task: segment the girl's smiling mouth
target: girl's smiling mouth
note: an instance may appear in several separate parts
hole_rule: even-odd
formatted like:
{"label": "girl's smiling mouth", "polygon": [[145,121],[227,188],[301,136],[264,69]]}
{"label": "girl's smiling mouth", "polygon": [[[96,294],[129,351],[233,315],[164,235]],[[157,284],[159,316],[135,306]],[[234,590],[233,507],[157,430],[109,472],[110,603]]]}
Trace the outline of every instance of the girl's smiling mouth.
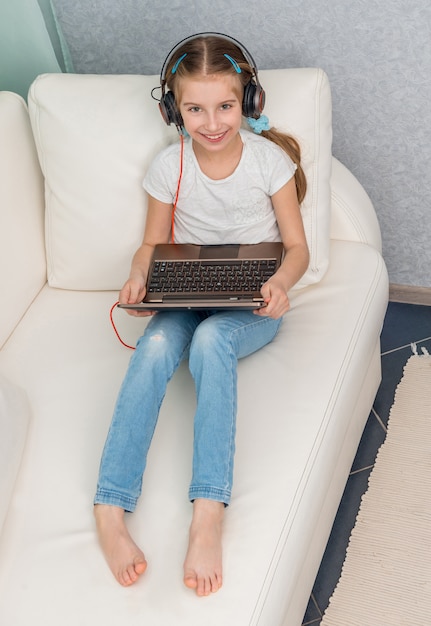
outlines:
{"label": "girl's smiling mouth", "polygon": [[200,133],[205,139],[211,142],[216,143],[222,140],[226,135],[228,131],[223,131],[225,132],[214,134]]}

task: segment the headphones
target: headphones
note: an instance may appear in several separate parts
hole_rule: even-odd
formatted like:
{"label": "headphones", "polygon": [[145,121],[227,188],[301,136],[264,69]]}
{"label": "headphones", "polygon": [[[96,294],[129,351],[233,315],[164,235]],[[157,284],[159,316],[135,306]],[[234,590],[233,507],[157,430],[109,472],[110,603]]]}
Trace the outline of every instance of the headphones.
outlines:
{"label": "headphones", "polygon": [[[182,129],[184,125],[181,114],[176,104],[174,95],[172,91],[166,91],[166,77],[167,67],[177,51],[186,43],[200,37],[214,36],[232,43],[238,47],[252,70],[252,76],[249,82],[245,85],[242,106],[243,116],[257,118],[261,115],[265,102],[265,92],[259,82],[257,68],[252,56],[246,48],[237,40],[229,36],[216,32],[203,32],[188,37],[182,40],[172,48],[165,60],[162,67],[160,77],[161,98],[159,104],[160,111],[163,119],[167,125],[174,124],[178,130]],[[242,72],[235,60],[226,55],[229,60],[238,73]],[[183,57],[180,57],[174,67],[176,70]]]}

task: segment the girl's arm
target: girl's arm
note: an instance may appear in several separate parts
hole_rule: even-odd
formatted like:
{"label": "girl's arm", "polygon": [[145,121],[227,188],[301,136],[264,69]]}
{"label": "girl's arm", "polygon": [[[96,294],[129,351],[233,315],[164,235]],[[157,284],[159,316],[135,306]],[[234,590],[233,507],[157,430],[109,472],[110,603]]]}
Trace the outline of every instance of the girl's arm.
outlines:
{"label": "girl's arm", "polygon": [[262,287],[261,292],[267,304],[265,308],[254,311],[258,315],[269,316],[276,319],[280,317],[289,310],[290,306],[287,293],[297,282],[306,271],[309,261],[309,252],[304,230],[302,218],[297,198],[295,180],[293,178],[276,193],[271,197],[285,251],[285,257],[279,269]]}
{"label": "girl's arm", "polygon": [[[154,248],[157,243],[168,243],[171,229],[171,219],[172,205],[163,203],[148,195],[148,206],[144,237],[143,242],[133,257],[131,267],[129,278],[121,290],[119,296],[120,303],[125,304],[133,304],[142,301],[146,292],[146,280]],[[132,315],[148,315],[152,313],[148,312],[140,312],[129,310],[127,312]]]}

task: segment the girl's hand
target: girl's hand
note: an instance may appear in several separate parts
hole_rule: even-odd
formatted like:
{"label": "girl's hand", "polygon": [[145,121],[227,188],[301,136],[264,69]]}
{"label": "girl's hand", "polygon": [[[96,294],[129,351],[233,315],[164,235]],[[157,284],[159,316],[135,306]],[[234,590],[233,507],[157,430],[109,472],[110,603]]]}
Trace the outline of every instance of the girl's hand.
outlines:
{"label": "girl's hand", "polygon": [[261,287],[261,293],[267,306],[260,309],[257,309],[253,312],[257,315],[270,317],[274,319],[278,319],[290,309],[290,304],[284,287],[281,281],[280,282],[277,278],[275,274]]}
{"label": "girl's hand", "polygon": [[[141,302],[145,296],[146,292],[145,282],[142,277],[132,277],[134,278],[129,278],[121,290],[119,296],[119,302],[122,304],[135,304]],[[147,311],[149,310],[142,311],[126,309],[127,313],[132,316],[146,316],[153,315],[156,311]]]}

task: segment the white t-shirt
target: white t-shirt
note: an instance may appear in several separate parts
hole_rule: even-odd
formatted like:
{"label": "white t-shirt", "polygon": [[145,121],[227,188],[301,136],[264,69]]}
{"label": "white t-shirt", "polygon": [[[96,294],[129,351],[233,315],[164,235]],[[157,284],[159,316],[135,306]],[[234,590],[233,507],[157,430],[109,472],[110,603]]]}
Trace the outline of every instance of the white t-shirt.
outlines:
{"label": "white t-shirt", "polygon": [[[245,130],[240,130],[244,150],[236,170],[228,177],[220,180],[210,179],[201,171],[193,150],[191,138],[184,139],[183,173],[175,217],[175,242],[203,244],[255,243],[280,240],[280,235],[270,197],[281,189],[294,176],[296,165],[281,148],[265,138]],[[162,150],[153,161],[144,179],[143,186],[150,195],[163,203],[172,204],[176,195],[180,164],[180,143],[175,143]]]}

